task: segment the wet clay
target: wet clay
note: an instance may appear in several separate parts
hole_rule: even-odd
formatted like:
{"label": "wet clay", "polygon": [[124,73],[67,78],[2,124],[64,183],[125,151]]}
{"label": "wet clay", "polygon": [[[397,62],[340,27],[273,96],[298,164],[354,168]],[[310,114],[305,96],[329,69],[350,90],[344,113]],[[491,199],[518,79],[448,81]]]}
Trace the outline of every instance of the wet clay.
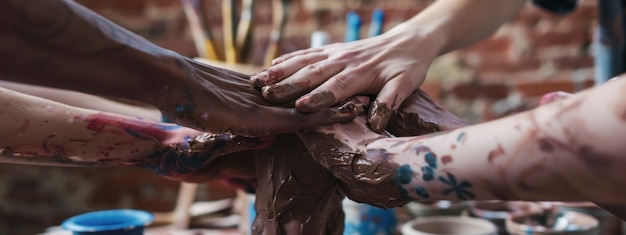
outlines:
{"label": "wet clay", "polygon": [[252,230],[254,234],[343,234],[344,215],[341,206],[343,195],[337,181],[329,171],[315,162],[304,145],[295,134],[278,135],[277,141],[271,147],[254,152],[258,182],[255,206],[257,214]]}
{"label": "wet clay", "polygon": [[368,123],[371,129],[377,133],[381,133],[385,128],[384,124],[388,123],[389,119],[391,118],[392,112],[390,108],[384,103],[381,103],[377,101],[374,101],[371,106],[368,112]]}
{"label": "wet clay", "polygon": [[435,102],[427,93],[419,89],[409,97],[404,102],[399,108],[398,112],[392,115],[389,123],[385,129],[395,136],[411,136],[422,135],[442,131],[451,130],[466,126],[467,124]]}
{"label": "wet clay", "polygon": [[306,144],[316,161],[327,169],[342,183],[342,187],[346,195],[358,202],[366,203],[384,208],[397,207],[405,204],[413,200],[406,196],[396,182],[398,176],[395,172],[401,167],[397,164],[393,163],[387,160],[392,156],[383,149],[376,149],[361,153],[358,150],[344,144],[338,140],[331,134],[327,134],[312,131],[300,133],[301,140]]}

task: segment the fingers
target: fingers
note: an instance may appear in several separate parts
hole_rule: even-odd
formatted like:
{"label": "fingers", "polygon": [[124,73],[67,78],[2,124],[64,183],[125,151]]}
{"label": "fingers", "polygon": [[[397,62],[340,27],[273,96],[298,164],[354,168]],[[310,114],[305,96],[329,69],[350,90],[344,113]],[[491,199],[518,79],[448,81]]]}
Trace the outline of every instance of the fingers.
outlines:
{"label": "fingers", "polygon": [[367,115],[367,121],[369,128],[378,133],[382,133],[385,129],[392,115],[398,108],[403,101],[413,93],[417,85],[412,85],[410,79],[403,79],[400,78],[391,80],[383,86],[376,99],[369,109]]}
{"label": "fingers", "polygon": [[[364,79],[356,79],[354,73],[344,70],[319,86],[309,93],[303,96],[296,101],[296,109],[301,112],[308,113],[317,111],[323,108],[329,107],[338,102],[346,99],[353,95],[361,93],[368,84],[369,81]],[[343,69],[342,67],[334,68],[335,69]],[[313,84],[316,86],[319,84]]]}
{"label": "fingers", "polygon": [[302,55],[298,57],[281,63],[273,66],[264,71],[254,74],[250,78],[250,82],[255,86],[259,88],[279,82],[295,73],[301,69],[305,67],[323,60],[329,57],[326,53],[308,53]]}
{"label": "fingers", "polygon": [[[262,91],[264,98],[270,102],[277,103],[283,103],[295,99],[312,90],[319,85],[325,82],[334,75],[340,72],[345,67],[338,63],[333,63],[326,61],[308,65],[286,79],[278,83],[264,87]],[[329,105],[323,106],[328,108]]]}
{"label": "fingers", "polygon": [[339,107],[326,108],[314,113],[306,114],[299,112],[295,109],[288,109],[272,107],[268,107],[268,110],[262,111],[265,113],[273,113],[276,115],[267,115],[267,120],[263,122],[264,126],[258,126],[254,129],[261,130],[266,130],[265,134],[292,133],[297,131],[308,130],[321,126],[329,125],[335,123],[344,123],[350,121],[359,114],[363,113],[362,106],[354,102],[348,102]]}
{"label": "fingers", "polygon": [[297,51],[282,55],[276,58],[271,62],[272,66],[282,63],[294,57],[304,55],[310,53],[323,51],[323,49],[319,47],[317,48],[311,48]]}

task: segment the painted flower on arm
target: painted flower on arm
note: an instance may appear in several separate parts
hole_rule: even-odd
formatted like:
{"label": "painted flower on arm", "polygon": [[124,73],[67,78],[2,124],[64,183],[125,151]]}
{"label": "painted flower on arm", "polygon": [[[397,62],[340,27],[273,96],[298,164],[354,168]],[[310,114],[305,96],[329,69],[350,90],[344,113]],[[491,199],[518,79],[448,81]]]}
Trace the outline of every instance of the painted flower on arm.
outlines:
{"label": "painted flower on arm", "polygon": [[447,195],[453,192],[456,193],[457,198],[461,200],[465,200],[472,199],[476,196],[475,195],[467,190],[468,188],[472,187],[472,183],[465,181],[457,182],[457,181],[456,177],[452,174],[448,172],[447,177],[441,176],[439,178],[440,181],[450,186],[450,188],[442,190],[442,195]]}

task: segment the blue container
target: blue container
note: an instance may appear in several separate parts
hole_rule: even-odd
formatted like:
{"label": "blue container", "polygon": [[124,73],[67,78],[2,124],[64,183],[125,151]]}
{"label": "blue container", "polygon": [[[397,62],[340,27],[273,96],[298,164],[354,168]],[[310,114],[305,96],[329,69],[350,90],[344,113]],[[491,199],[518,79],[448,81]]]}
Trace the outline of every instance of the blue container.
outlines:
{"label": "blue container", "polygon": [[73,231],[73,235],[97,235],[101,234],[120,235],[143,235],[144,226],[152,222],[154,218],[152,214],[148,212],[139,210],[119,209],[121,210],[109,210],[92,212],[79,215],[70,218],[61,223],[64,229]]}

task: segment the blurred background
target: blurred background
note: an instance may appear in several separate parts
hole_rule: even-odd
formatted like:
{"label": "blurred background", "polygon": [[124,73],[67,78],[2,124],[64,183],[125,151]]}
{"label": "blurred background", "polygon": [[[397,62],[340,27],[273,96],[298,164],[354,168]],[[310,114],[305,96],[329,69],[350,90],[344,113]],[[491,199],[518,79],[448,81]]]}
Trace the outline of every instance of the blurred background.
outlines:
{"label": "blurred background", "polygon": [[[595,0],[580,0],[578,9],[569,15],[559,16],[548,13],[529,3],[516,18],[502,27],[489,39],[466,49],[445,55],[435,61],[422,88],[451,111],[470,123],[486,121],[534,107],[542,94],[558,90],[573,92],[593,85],[593,60],[591,48],[592,30],[597,12]],[[151,211],[170,211],[174,208],[179,184],[159,177],[146,170],[131,168],[59,168],[0,164],[0,234],[37,234],[47,227],[60,224],[64,219],[80,213],[111,208],[133,208]],[[330,43],[343,41],[346,30],[346,14],[354,10],[362,19],[362,37],[366,37],[373,10],[379,8],[385,12],[384,31],[415,15],[429,5],[433,1],[420,0],[286,0],[287,19],[277,51],[281,54],[310,47],[312,31],[328,32]],[[105,17],[163,47],[189,57],[198,56],[190,28],[180,1],[170,0],[76,0],[80,3]],[[272,0],[257,0],[252,15],[252,27],[249,55],[238,62],[262,67],[272,28],[272,18],[276,13],[272,8]],[[223,38],[222,0],[205,0],[206,23],[217,43]],[[235,190],[216,182],[201,185],[196,200],[213,200],[235,196]]]}

